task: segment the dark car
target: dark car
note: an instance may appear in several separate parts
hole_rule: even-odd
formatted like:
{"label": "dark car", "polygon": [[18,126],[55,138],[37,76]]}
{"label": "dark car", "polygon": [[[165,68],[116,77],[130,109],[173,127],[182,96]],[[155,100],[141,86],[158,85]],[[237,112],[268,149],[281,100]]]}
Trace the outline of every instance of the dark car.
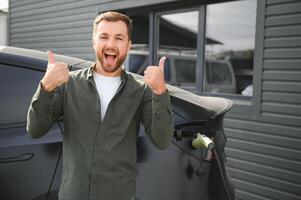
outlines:
{"label": "dark car", "polygon": [[[171,145],[164,151],[156,149],[145,135],[143,127],[137,140],[139,174],[137,180],[137,188],[136,199],[144,200],[234,200],[234,189],[226,169],[224,150],[226,139],[223,129],[223,121],[224,115],[232,106],[232,102],[226,99],[220,98],[199,96],[172,86],[168,86],[171,98],[175,129],[175,135]],[[32,97],[47,67],[47,54],[43,52],[11,47],[0,47],[0,90],[1,94],[0,103],[0,200],[56,200],[61,178],[62,141],[63,127],[63,120],[52,127],[49,133],[38,139],[31,139],[26,132],[26,115]],[[56,55],[56,60],[68,63],[72,70],[89,67],[91,62],[66,56]],[[138,79],[142,78],[138,75],[134,75]]]}

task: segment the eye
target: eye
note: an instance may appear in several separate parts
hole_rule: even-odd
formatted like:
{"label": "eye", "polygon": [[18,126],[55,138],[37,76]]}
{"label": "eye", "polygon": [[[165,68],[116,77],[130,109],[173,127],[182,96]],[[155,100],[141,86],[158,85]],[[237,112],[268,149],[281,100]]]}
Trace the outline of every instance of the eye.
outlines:
{"label": "eye", "polygon": [[101,35],[100,34],[99,39],[104,40],[108,38],[108,37],[104,35]]}
{"label": "eye", "polygon": [[117,37],[117,40],[122,41],[123,41],[123,38],[121,37]]}

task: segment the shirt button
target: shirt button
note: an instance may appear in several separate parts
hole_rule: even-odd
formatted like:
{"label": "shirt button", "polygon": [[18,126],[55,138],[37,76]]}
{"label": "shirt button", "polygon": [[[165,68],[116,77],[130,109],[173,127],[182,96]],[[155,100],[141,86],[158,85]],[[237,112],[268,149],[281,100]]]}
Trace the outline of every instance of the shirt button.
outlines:
{"label": "shirt button", "polygon": [[94,181],[92,184],[92,186],[95,186],[96,185]]}
{"label": "shirt button", "polygon": [[97,143],[98,147],[100,144],[99,140]]}

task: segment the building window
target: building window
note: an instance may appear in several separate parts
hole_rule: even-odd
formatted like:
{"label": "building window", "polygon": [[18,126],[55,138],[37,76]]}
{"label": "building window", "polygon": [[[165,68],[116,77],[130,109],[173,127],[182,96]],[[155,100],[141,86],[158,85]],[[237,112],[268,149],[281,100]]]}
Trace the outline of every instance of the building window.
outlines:
{"label": "building window", "polygon": [[[194,10],[186,11],[174,13],[168,13],[159,15],[159,43],[157,51],[158,59],[163,56],[166,56],[167,58],[168,65],[165,65],[165,71],[168,72],[168,76],[164,76],[168,83],[181,87],[192,92],[196,92],[195,82],[196,78],[196,52],[197,46],[198,24],[198,19],[199,11]],[[191,19],[193,20],[186,20]]]}
{"label": "building window", "polygon": [[[208,81],[205,82],[204,87],[206,92],[228,93],[241,94],[249,96],[252,96],[253,63],[255,38],[256,10],[256,0],[244,0],[242,1],[237,1],[207,5],[206,10],[206,37],[214,39],[217,43],[209,43],[206,41],[205,51],[206,65],[207,72],[211,73],[206,74]],[[224,84],[214,88],[205,84],[211,84],[211,80],[218,78],[220,78],[219,82]],[[232,81],[235,84],[231,84]]]}
{"label": "building window", "polygon": [[[256,7],[256,0],[243,0],[239,1],[230,1],[215,4],[199,5],[188,9],[162,11],[158,12],[154,11],[149,11],[149,13],[137,14],[131,16],[134,22],[133,33],[133,46],[128,55],[125,65],[129,70],[138,74],[143,75],[144,70],[148,65],[158,64],[158,60],[163,56],[167,57],[165,65],[165,79],[168,83],[198,94],[206,93],[215,94],[230,94],[252,96],[253,64],[255,41]],[[156,49],[152,50],[157,52],[150,52],[149,42],[152,37],[154,40]],[[150,13],[154,14],[156,18],[154,26],[150,26],[151,17]],[[154,62],[153,57],[150,58],[150,54],[159,59]],[[200,26],[205,28],[201,30],[198,30]],[[154,27],[154,30],[149,30],[150,27]]]}
{"label": "building window", "polygon": [[133,21],[132,42],[132,47],[128,53],[128,55],[124,63],[124,66],[131,72],[141,75],[145,74],[144,73],[145,68],[149,65],[149,48],[148,44],[149,42],[149,18],[148,14],[134,14],[128,13],[128,14]]}

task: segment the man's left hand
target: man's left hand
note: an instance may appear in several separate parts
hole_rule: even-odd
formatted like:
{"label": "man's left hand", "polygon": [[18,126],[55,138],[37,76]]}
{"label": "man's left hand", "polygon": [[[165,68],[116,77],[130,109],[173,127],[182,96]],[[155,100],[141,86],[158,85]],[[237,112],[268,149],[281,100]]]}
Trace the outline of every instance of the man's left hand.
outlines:
{"label": "man's left hand", "polygon": [[166,89],[164,77],[164,65],[166,57],[162,57],[159,62],[159,66],[148,66],[144,72],[144,81],[152,90],[157,96],[166,92]]}

